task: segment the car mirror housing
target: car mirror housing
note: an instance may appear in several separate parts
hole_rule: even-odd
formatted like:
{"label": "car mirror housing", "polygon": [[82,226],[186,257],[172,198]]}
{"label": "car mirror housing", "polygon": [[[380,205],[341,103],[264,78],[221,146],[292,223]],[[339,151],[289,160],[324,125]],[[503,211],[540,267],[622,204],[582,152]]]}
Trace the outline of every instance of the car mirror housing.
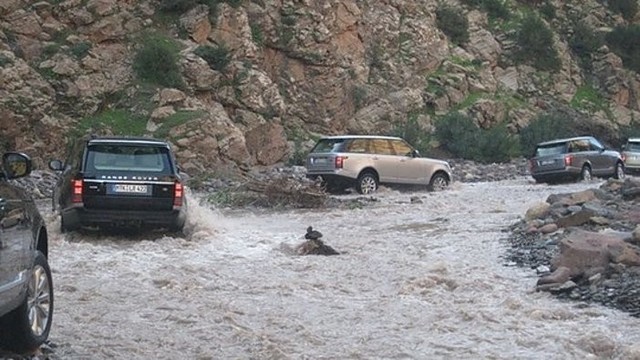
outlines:
{"label": "car mirror housing", "polygon": [[418,158],[416,157],[420,157],[420,152],[416,149],[415,148],[412,152],[412,156]]}
{"label": "car mirror housing", "polygon": [[49,163],[49,167],[51,170],[58,171],[62,171],[64,166],[63,165],[62,161],[58,160],[51,160]]}
{"label": "car mirror housing", "polygon": [[2,166],[4,174],[6,179],[13,179],[23,177],[29,175],[32,169],[32,163],[30,157],[25,154],[16,152],[8,152],[2,155]]}

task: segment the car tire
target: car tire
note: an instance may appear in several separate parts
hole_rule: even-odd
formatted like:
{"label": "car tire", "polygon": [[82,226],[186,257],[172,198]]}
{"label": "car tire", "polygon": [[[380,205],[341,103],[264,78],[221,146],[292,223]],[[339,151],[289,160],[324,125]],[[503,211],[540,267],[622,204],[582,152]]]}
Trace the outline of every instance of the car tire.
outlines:
{"label": "car tire", "polygon": [[625,178],[625,169],[623,164],[619,162],[617,164],[616,162],[614,177],[615,179],[619,179],[620,180]]}
{"label": "car tire", "polygon": [[346,187],[342,182],[334,181],[330,181],[326,182],[324,187],[325,191],[331,194],[340,194],[345,192]]}
{"label": "car tire", "polygon": [[449,184],[449,179],[444,174],[440,173],[435,173],[432,177],[428,186],[428,190],[431,191],[441,191],[447,188]]}
{"label": "car tire", "polygon": [[16,309],[0,318],[0,347],[7,350],[22,354],[34,351],[45,342],[49,335],[52,321],[53,309],[53,287],[51,271],[46,258],[42,252],[38,251],[28,281],[27,295],[24,300]]}
{"label": "car tire", "polygon": [[70,226],[70,222],[66,219],[64,215],[60,215],[60,231],[61,233],[65,233],[76,230],[80,227],[76,224],[71,224]]}
{"label": "car tire", "polygon": [[590,181],[592,180],[592,176],[591,167],[588,165],[584,165],[581,171],[580,176],[580,180],[583,181]]}
{"label": "car tire", "polygon": [[371,171],[368,171],[361,173],[357,180],[356,189],[359,193],[365,195],[374,193],[378,189],[378,185],[379,185],[377,176]]}

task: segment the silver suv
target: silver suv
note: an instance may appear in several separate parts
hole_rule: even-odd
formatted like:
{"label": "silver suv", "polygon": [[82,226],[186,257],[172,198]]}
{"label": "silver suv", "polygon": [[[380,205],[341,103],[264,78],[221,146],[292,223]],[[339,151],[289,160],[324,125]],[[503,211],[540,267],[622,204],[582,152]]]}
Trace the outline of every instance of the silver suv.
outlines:
{"label": "silver suv", "polygon": [[640,172],[640,138],[629,138],[622,148],[622,155],[627,173],[636,173]]}
{"label": "silver suv", "polygon": [[314,179],[320,178],[330,191],[339,191],[355,185],[356,190],[362,194],[369,194],[375,192],[380,184],[394,184],[425,185],[432,191],[445,189],[451,181],[452,177],[450,165],[445,161],[420,157],[419,152],[403,139],[398,137],[357,135],[345,135],[325,137],[321,138],[308,155],[306,161],[307,177]]}
{"label": "silver suv", "polygon": [[538,182],[554,182],[566,179],[584,180],[589,181],[593,176],[604,177],[624,178],[625,168],[621,154],[616,151],[606,149],[598,140],[591,136],[584,136],[571,138],[560,139],[538,143],[534,155],[529,162],[531,175]]}

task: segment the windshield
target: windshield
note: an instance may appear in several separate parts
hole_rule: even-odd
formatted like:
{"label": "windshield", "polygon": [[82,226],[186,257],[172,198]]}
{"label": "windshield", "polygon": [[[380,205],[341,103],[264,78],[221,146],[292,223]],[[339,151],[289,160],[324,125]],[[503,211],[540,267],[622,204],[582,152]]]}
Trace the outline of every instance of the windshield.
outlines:
{"label": "windshield", "polygon": [[85,167],[86,171],[107,172],[125,172],[129,171],[167,174],[171,174],[171,164],[169,152],[168,148],[163,147],[143,145],[103,144],[95,144],[88,147],[87,159]]}
{"label": "windshield", "polygon": [[546,156],[563,154],[565,151],[565,143],[561,143],[557,144],[553,144],[541,146],[537,146],[535,156],[538,157]]}
{"label": "windshield", "polygon": [[640,143],[636,142],[628,142],[625,149],[626,151],[635,152],[640,152]]}

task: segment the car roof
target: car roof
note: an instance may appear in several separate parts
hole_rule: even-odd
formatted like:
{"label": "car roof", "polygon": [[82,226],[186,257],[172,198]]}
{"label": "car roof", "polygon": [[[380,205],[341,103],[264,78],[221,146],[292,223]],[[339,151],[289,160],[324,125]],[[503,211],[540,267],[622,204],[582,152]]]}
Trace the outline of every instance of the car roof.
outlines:
{"label": "car roof", "polygon": [[539,143],[538,146],[542,146],[567,142],[569,141],[584,140],[596,139],[592,136],[578,136],[580,137],[575,137],[559,139],[552,140]]}
{"label": "car roof", "polygon": [[321,138],[321,140],[328,139],[379,139],[398,140],[402,140],[400,139],[402,138],[393,136],[371,135],[338,135],[334,136],[325,136]]}
{"label": "car roof", "polygon": [[118,136],[107,136],[103,137],[95,137],[88,140],[89,144],[110,143],[131,143],[138,144],[155,145],[159,145],[168,146],[168,143],[166,141],[154,138],[146,137],[140,137]]}

